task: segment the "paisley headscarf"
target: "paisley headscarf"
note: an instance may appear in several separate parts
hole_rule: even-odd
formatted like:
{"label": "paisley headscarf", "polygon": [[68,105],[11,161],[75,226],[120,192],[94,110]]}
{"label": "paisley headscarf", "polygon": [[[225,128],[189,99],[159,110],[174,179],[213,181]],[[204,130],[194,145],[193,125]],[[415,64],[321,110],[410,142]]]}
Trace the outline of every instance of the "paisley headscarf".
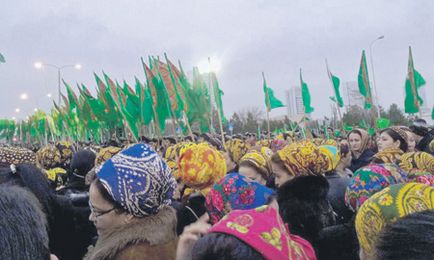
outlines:
{"label": "paisley headscarf", "polygon": [[363,167],[356,171],[347,188],[345,194],[345,203],[352,211],[356,212],[368,198],[377,192],[391,185],[407,182],[407,176],[397,165],[391,164],[370,164],[370,165]]}
{"label": "paisley headscarf", "polygon": [[235,164],[239,164],[241,158],[246,154],[250,147],[243,141],[239,139],[233,139],[228,141],[227,141],[225,145],[226,151],[228,152],[229,156]]}
{"label": "paisley headscarf", "polygon": [[243,210],[233,210],[219,222],[211,228],[209,232],[214,233],[224,233],[235,237],[252,247],[256,251],[260,253],[266,260],[283,259],[311,260],[316,259],[315,252],[309,242],[298,236],[290,234],[288,229],[283,222],[277,210],[269,206],[263,206],[255,209]]}
{"label": "paisley headscarf", "polygon": [[237,209],[252,209],[263,205],[267,203],[270,196],[274,194],[274,191],[256,182],[252,181],[238,173],[232,173],[227,175],[215,184],[206,197],[206,201],[205,205],[211,221],[214,224],[218,222],[221,218],[232,210]]}
{"label": "paisley headscarf", "polygon": [[185,150],[181,152],[178,163],[178,172],[180,180],[188,187],[199,190],[206,195],[212,185],[226,174],[226,164],[223,155],[216,149],[205,143],[198,144],[190,144]]}
{"label": "paisley headscarf", "polygon": [[36,152],[36,157],[39,164],[43,169],[49,170],[58,167],[62,167],[62,161],[60,152],[57,148],[56,146],[50,144],[46,146],[45,146],[38,150],[37,154]]}
{"label": "paisley headscarf", "polygon": [[272,172],[270,159],[259,152],[255,151],[250,151],[243,156],[240,161],[240,165],[246,162],[255,167],[265,180],[268,180]]}
{"label": "paisley headscarf", "polygon": [[387,148],[383,150],[378,152],[373,156],[375,164],[376,163],[394,163],[396,164],[400,162],[401,158],[401,157],[404,153],[401,149],[397,148]]}
{"label": "paisley headscarf", "polygon": [[404,153],[401,157],[401,161],[399,165],[402,169],[410,174],[412,173],[421,172],[426,172],[432,174],[434,174],[434,156],[428,153],[424,152],[407,152],[409,153]]}
{"label": "paisley headscarf", "polygon": [[69,169],[72,158],[72,156],[75,151],[75,149],[71,142],[65,141],[59,141],[55,143],[56,148],[59,150],[61,158],[61,162],[60,167],[64,168],[65,169]]}
{"label": "paisley headscarf", "polygon": [[172,198],[176,185],[176,181],[172,175],[170,169],[159,155],[148,144],[138,143],[115,155],[96,170],[97,176],[114,200],[120,204],[129,213],[137,217],[143,217],[156,214],[164,205],[171,205]]}
{"label": "paisley headscarf", "polygon": [[360,208],[356,217],[356,230],[360,246],[365,254],[369,256],[373,255],[376,242],[384,227],[407,215],[425,210],[434,209],[434,188],[418,183],[408,183],[390,186],[375,194],[366,201]]}
{"label": "paisley headscarf", "polygon": [[121,151],[121,148],[112,146],[110,146],[100,149],[96,156],[95,161],[95,166],[100,165],[106,161],[111,158],[116,154]]}
{"label": "paisley headscarf", "polygon": [[325,173],[329,168],[329,162],[327,156],[323,153],[311,142],[307,141],[302,141],[304,142],[293,143],[285,147],[281,150],[277,152],[278,155],[284,164],[290,175],[294,176],[307,175],[321,175]]}

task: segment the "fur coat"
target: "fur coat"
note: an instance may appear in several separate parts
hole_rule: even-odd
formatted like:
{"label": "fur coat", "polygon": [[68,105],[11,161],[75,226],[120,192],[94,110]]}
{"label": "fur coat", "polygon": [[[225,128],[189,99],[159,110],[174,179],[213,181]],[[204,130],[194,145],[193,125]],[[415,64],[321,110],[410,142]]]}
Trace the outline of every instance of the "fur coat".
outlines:
{"label": "fur coat", "polygon": [[114,259],[118,260],[155,259],[175,259],[176,251],[176,215],[175,211],[171,206],[164,207],[155,215],[139,219],[124,226],[109,230],[99,237],[95,247],[90,247],[88,252],[84,259],[87,260],[93,260]]}

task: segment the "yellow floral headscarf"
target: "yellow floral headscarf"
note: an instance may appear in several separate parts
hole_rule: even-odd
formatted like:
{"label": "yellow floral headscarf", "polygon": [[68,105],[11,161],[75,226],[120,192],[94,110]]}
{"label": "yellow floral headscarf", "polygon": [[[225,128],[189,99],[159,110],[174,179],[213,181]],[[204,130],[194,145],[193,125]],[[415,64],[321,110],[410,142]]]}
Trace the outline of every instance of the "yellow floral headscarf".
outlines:
{"label": "yellow floral headscarf", "polygon": [[280,158],[283,162],[286,168],[292,176],[309,175],[320,175],[325,173],[329,168],[329,161],[326,155],[320,152],[317,146],[315,146],[312,142],[308,141],[302,141],[304,142],[293,143],[284,147],[283,149],[277,152]]}
{"label": "yellow floral headscarf", "polygon": [[60,151],[53,145],[47,145],[38,150],[37,154],[36,152],[36,157],[39,164],[42,168],[47,170],[55,168],[61,166],[61,161],[62,163]]}
{"label": "yellow floral headscarf", "polygon": [[226,150],[229,154],[230,158],[232,159],[234,163],[239,164],[241,158],[246,154],[250,147],[243,141],[239,139],[234,139],[227,141],[225,145]]}
{"label": "yellow floral headscarf", "polygon": [[374,252],[374,248],[379,235],[386,225],[393,223],[398,219],[410,214],[430,209],[434,209],[434,188],[423,184],[415,183],[408,183],[406,184],[399,184],[390,186],[375,194],[362,204],[358,212],[356,218],[356,230],[360,246],[367,256],[373,256]]}
{"label": "yellow floral headscarf", "polygon": [[337,146],[331,145],[321,145],[323,146],[319,146],[318,148],[322,154],[326,155],[326,158],[328,163],[327,172],[331,171],[335,169],[339,163],[341,158],[340,157],[340,152]]}
{"label": "yellow floral headscarf", "polygon": [[399,163],[400,159],[401,161],[401,156],[403,155],[403,151],[401,149],[397,148],[388,148],[378,152],[373,156],[376,163]]}
{"label": "yellow floral headscarf", "polygon": [[399,165],[403,170],[409,173],[423,172],[427,172],[433,174],[434,174],[434,156],[428,153],[424,152],[407,152],[409,153],[404,153],[401,157],[401,161]]}
{"label": "yellow floral headscarf", "polygon": [[241,158],[240,163],[241,164],[244,162],[248,162],[256,167],[259,171],[261,175],[263,175],[264,179],[268,179],[271,174],[272,170],[271,169],[271,163],[270,158],[267,157],[257,151],[254,150],[247,153]]}
{"label": "yellow floral headscarf", "polygon": [[111,158],[116,154],[121,151],[121,148],[112,146],[107,146],[109,147],[102,148],[97,154],[95,160],[95,166],[100,165],[106,161]]}
{"label": "yellow floral headscarf", "polygon": [[179,158],[178,165],[178,172],[180,180],[189,187],[195,189],[200,190],[204,193],[206,193],[206,189],[211,187],[214,183],[223,177],[226,173],[226,164],[223,156],[214,148],[204,143],[192,144],[182,152]]}

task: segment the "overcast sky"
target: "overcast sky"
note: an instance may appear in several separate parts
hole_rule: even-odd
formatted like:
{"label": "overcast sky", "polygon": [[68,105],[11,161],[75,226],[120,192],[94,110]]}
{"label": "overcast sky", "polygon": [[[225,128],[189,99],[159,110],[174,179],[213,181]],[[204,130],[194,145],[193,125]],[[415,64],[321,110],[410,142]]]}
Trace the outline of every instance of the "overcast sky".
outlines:
{"label": "overcast sky", "polygon": [[[426,80],[428,102],[432,108],[434,73],[434,1],[395,0],[353,1],[270,0],[170,1],[127,0],[123,1],[82,0],[78,1],[20,0],[9,1],[1,0],[0,29],[0,50],[7,62],[0,65],[0,118],[16,116],[21,118],[33,112],[34,108],[50,109],[51,103],[46,94],[51,93],[57,98],[57,74],[54,69],[36,70],[32,65],[37,61],[60,65],[79,63],[84,67],[79,71],[69,68],[62,72],[63,79],[75,86],[76,81],[95,89],[94,72],[99,73],[103,70],[114,78],[132,83],[135,75],[144,80],[140,57],[150,55],[162,55],[165,51],[173,61],[180,59],[187,71],[210,57],[222,64],[217,77],[225,94],[223,101],[226,115],[230,116],[234,111],[253,106],[263,106],[262,71],[266,74],[267,84],[274,89],[277,97],[284,101],[284,91],[299,83],[299,69],[303,68],[303,77],[309,86],[315,111],[311,116],[318,118],[329,113],[329,97],[333,94],[327,75],[324,61],[327,57],[331,71],[344,81],[356,81],[362,49],[369,51],[369,44],[380,35],[385,35],[384,39],[374,44],[374,60],[376,80],[380,103],[387,107],[393,102],[403,107],[404,94],[403,87],[407,71],[408,45],[412,46],[415,66]],[[272,112],[272,116],[284,114],[286,109],[277,109]],[[19,97],[22,92],[28,93],[29,99],[23,102]],[[15,111],[16,107],[22,109],[18,115]]]}

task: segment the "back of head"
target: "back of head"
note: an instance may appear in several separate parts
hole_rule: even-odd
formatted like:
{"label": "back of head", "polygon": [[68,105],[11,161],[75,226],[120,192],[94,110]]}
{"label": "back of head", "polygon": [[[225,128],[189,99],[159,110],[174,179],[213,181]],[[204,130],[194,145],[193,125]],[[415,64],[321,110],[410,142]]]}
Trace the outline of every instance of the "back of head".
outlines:
{"label": "back of head", "polygon": [[233,236],[227,234],[219,233],[209,233],[197,241],[193,249],[194,253],[192,259],[195,260],[215,259],[238,260],[260,260],[265,258],[250,246]]}
{"label": "back of head", "polygon": [[40,205],[34,195],[22,188],[14,186],[2,186],[0,190],[0,259],[49,259],[49,253],[47,227],[45,216],[40,208]]}
{"label": "back of head", "polygon": [[379,259],[389,260],[390,259],[434,259],[434,210],[429,210],[412,214],[400,219],[394,223],[386,227],[379,237],[379,241],[377,242],[375,251]]}
{"label": "back of head", "polygon": [[72,175],[78,178],[82,177],[83,181],[85,176],[94,166],[95,162],[96,154],[89,150],[80,150],[73,155],[70,168]]}

